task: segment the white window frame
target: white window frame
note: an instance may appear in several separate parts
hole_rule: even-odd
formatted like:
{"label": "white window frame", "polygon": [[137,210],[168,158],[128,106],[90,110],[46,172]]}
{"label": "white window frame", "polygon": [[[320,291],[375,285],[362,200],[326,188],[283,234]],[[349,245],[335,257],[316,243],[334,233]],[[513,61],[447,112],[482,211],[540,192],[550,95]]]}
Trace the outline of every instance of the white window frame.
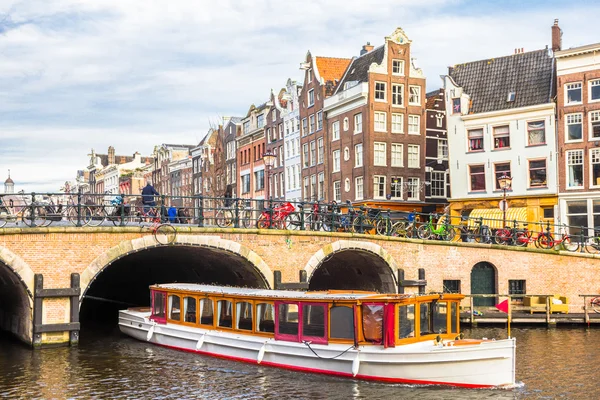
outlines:
{"label": "white window frame", "polygon": [[[408,104],[411,105],[415,105],[420,106],[421,104],[421,87],[416,85],[409,85],[409,99]],[[413,93],[412,89],[416,89],[416,93]],[[415,102],[415,98],[416,96],[416,100]]]}
{"label": "white window frame", "polygon": [[363,200],[364,198],[364,180],[363,176],[361,176],[355,178],[355,200]]}
{"label": "white window frame", "polygon": [[[573,105],[582,104],[583,98],[583,86],[581,81],[577,82],[570,82],[565,84],[564,87],[565,92],[564,93],[565,98],[564,99],[564,104],[567,105]],[[574,89],[579,89],[581,101],[579,101],[569,102],[569,95],[568,97],[569,90],[573,90]]]}
{"label": "white window frame", "polygon": [[315,114],[311,114],[309,117],[309,134],[313,134],[316,130],[316,121]]}
{"label": "white window frame", "polygon": [[[420,145],[414,144],[408,144],[408,148],[407,167],[410,168],[420,168]],[[415,155],[416,153],[416,158],[414,159],[411,158],[411,155]],[[410,150],[413,150],[416,149],[416,152]]]}
{"label": "white window frame", "polygon": [[588,114],[589,125],[588,130],[589,134],[588,134],[590,142],[591,141],[596,141],[600,140],[600,136],[598,137],[593,137],[593,124],[594,122],[598,124],[600,124],[600,110],[596,110],[594,111],[589,111]]}
{"label": "white window frame", "polygon": [[[398,200],[402,200],[403,198],[404,193],[404,189],[403,185],[404,179],[402,176],[392,176],[390,180],[390,193],[391,199]],[[393,185],[397,185],[396,189],[399,189],[399,196],[394,196],[395,193],[393,189],[392,191]],[[394,180],[399,180],[399,182],[395,183],[394,184]]]}
{"label": "white window frame", "polygon": [[596,86],[600,87],[600,79],[590,79],[588,83],[588,102],[592,103],[596,102],[600,102],[600,97],[596,99],[593,99],[592,96],[592,87]]}
{"label": "white window frame", "polygon": [[[374,111],[374,130],[377,132],[387,132],[387,112],[381,111]],[[383,116],[383,119],[380,118]]]}
{"label": "white window frame", "polygon": [[302,167],[304,168],[308,168],[310,165],[309,154],[309,143],[304,143],[302,146]]}
{"label": "white window frame", "polygon": [[403,144],[399,143],[392,143],[391,146],[391,167],[402,167],[404,166],[403,161]]}
{"label": "white window frame", "polygon": [[362,133],[362,113],[358,113],[354,115],[354,134]]}
{"label": "white window frame", "polygon": [[314,106],[314,89],[310,89],[307,93],[307,99],[308,107]]}
{"label": "white window frame", "polygon": [[402,134],[404,133],[404,114],[400,113],[392,113],[391,118],[391,133]]}
{"label": "white window frame", "polygon": [[[386,195],[385,191],[386,189],[386,176],[382,175],[374,175],[373,180],[373,198],[376,199],[385,199]],[[383,195],[379,194],[381,185],[382,187],[383,185]]]}
{"label": "white window frame", "polygon": [[448,160],[448,154],[449,150],[448,145],[448,140],[444,138],[438,138],[437,149],[437,159],[440,160]]}
{"label": "white window frame", "polygon": [[[575,149],[571,150],[565,151],[565,156],[566,170],[565,185],[567,190],[576,189],[582,189],[584,186],[585,169],[584,154],[584,149]],[[577,165],[582,165],[582,180],[580,185],[574,186],[569,186],[569,180],[570,166],[574,166]],[[581,158],[580,162],[571,163],[571,153],[577,153],[581,155],[580,158]]]}
{"label": "white window frame", "polygon": [[317,141],[313,140],[311,142],[310,140],[310,145],[309,149],[310,153],[310,166],[315,166],[317,162],[316,146],[316,142]]}
{"label": "white window frame", "polygon": [[321,130],[323,127],[323,111],[319,111],[317,114],[317,131]]}
{"label": "white window frame", "polygon": [[302,137],[303,137],[307,135],[308,126],[308,122],[307,118],[303,118],[302,121],[301,133]]}
{"label": "white window frame", "polygon": [[332,142],[340,139],[340,125],[339,121],[334,121],[331,126],[332,130]]}
{"label": "white window frame", "polygon": [[[420,135],[420,116],[418,115],[408,115],[408,134],[411,135]],[[417,132],[411,132],[411,127],[413,127],[416,126],[417,128]],[[416,119],[416,125],[414,122]]]}
{"label": "white window frame", "polygon": [[[403,60],[397,59],[393,59],[392,62],[392,74],[395,75],[399,76],[403,76],[405,75],[404,71],[405,67],[405,61]],[[400,72],[394,72],[395,67],[397,62],[399,68],[398,68]]]}
{"label": "white window frame", "polygon": [[[408,177],[407,180],[407,200],[419,200],[420,198],[420,193],[421,189],[420,184],[420,178],[416,177]],[[411,180],[417,182],[414,186],[413,196],[411,197],[409,196],[410,192],[409,188],[411,187]]]}
{"label": "white window frame", "polygon": [[[431,177],[430,194],[432,198],[446,198],[446,185],[447,187],[446,180],[447,180],[446,175],[447,175],[445,171],[431,171]],[[434,181],[437,182],[441,182],[441,188],[441,192],[437,192],[440,188],[438,188],[434,185]],[[441,175],[442,179],[434,179],[434,177],[440,177]]]}
{"label": "white window frame", "polygon": [[333,197],[336,202],[341,202],[341,181],[338,180],[333,182]]}
{"label": "white window frame", "polygon": [[[583,113],[568,113],[570,114],[565,114],[564,118],[565,122],[565,143],[569,143],[582,142],[584,134],[583,133]],[[578,123],[581,127],[581,139],[572,139],[570,140],[568,139],[569,135],[569,127],[570,125],[574,125]],[[569,121],[570,118],[577,118],[578,116],[579,122],[574,123]]]}
{"label": "white window frame", "polygon": [[[392,106],[395,107],[404,107],[404,86],[403,84],[399,84],[393,83],[392,86]],[[395,100],[399,99],[400,101],[399,103]],[[395,90],[399,87],[399,91]]]}
{"label": "white window frame", "polygon": [[321,200],[324,199],[325,185],[324,180],[325,182],[324,176],[324,172],[320,172],[318,175],[317,180],[317,200]]}
{"label": "white window frame", "polygon": [[600,148],[594,147],[596,148],[593,148],[589,149],[589,170],[590,188],[599,188],[600,186],[600,180],[599,182],[600,176],[599,178],[598,177],[596,182],[594,182],[593,171],[594,170],[593,166],[596,164],[600,164]]}
{"label": "white window frame", "polygon": [[[379,102],[387,102],[387,83],[385,82],[379,81],[375,81],[374,84],[374,101]],[[383,85],[383,89],[378,90],[377,86],[379,85]],[[378,98],[378,94],[379,95],[383,93],[383,99]]]}
{"label": "white window frame", "polygon": [[359,143],[355,145],[355,161],[354,166],[355,168],[364,166],[363,165],[363,143]]}
{"label": "white window frame", "polygon": [[373,163],[374,166],[386,166],[387,147],[387,143],[383,142],[374,142]]}
{"label": "white window frame", "polygon": [[322,137],[317,140],[317,164],[323,164],[324,160],[324,140]]}
{"label": "white window frame", "polygon": [[340,157],[340,150],[334,150],[332,153],[332,172],[339,172],[340,170],[340,166],[341,162]]}

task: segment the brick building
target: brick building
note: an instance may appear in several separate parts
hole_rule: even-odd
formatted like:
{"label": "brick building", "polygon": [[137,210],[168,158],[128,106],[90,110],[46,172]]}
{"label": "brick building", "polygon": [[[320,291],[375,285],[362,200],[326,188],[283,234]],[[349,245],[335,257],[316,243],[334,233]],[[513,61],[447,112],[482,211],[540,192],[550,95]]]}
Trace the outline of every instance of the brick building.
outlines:
{"label": "brick building", "polygon": [[236,139],[241,133],[241,124],[242,118],[238,117],[231,117],[223,123],[223,137],[225,153],[225,197],[236,198],[239,193],[237,189],[237,147]]}
{"label": "brick building", "polygon": [[[556,60],[557,78],[558,147],[557,151],[559,195],[559,213],[561,221],[569,225],[591,227],[600,226],[600,66],[597,61],[600,50],[600,43],[561,50],[561,32],[556,19],[552,30],[554,55]],[[579,234],[580,229],[570,228],[571,234]],[[590,229],[586,234],[592,235],[594,230]]]}
{"label": "brick building", "polygon": [[444,90],[440,89],[426,94],[426,109],[425,122],[426,134],[425,157],[425,198],[426,202],[431,203],[446,204],[450,193],[449,169],[448,154],[448,144],[446,124],[446,116],[444,96]]}
{"label": "brick building", "polygon": [[349,200],[378,206],[402,203],[398,208],[423,210],[424,200],[425,171],[423,167],[425,156],[425,126],[423,119],[425,112],[425,79],[420,69],[415,68],[411,61],[411,42],[401,28],[397,28],[391,35],[385,38],[385,44],[375,48],[369,44],[364,46],[359,57],[354,58],[347,68],[333,95],[324,101],[327,118],[327,155],[332,185],[328,195],[334,200],[341,201]]}
{"label": "brick building", "polygon": [[308,201],[332,199],[328,193],[332,191],[326,187],[327,182],[331,182],[330,178],[331,168],[327,167],[329,149],[329,145],[326,133],[325,117],[323,108],[325,99],[332,95],[351,59],[312,56],[309,50],[306,56],[305,60],[301,65],[301,70],[304,70],[304,83],[301,91],[302,95],[299,101],[301,160],[302,198]]}
{"label": "brick building", "polygon": [[284,159],[284,116],[287,112],[287,98],[285,89],[281,89],[277,95],[272,91],[269,103],[271,107],[265,122],[266,151],[275,155],[275,160],[274,165],[270,168],[266,165],[267,171],[266,170],[268,184],[266,197],[275,200],[285,200],[285,181],[284,174],[285,170]]}

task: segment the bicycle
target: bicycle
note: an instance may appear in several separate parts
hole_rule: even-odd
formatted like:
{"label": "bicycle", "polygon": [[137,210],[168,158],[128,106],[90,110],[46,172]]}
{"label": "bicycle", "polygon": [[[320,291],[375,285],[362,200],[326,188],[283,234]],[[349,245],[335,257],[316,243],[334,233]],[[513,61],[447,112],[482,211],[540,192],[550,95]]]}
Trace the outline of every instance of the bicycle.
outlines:
{"label": "bicycle", "polygon": [[296,224],[298,216],[297,213],[294,213],[295,209],[294,205],[289,202],[285,202],[280,205],[276,206],[271,209],[265,208],[257,220],[256,225],[257,229],[266,229],[272,227],[276,229],[287,229],[288,226]]}
{"label": "bicycle", "polygon": [[417,233],[418,237],[422,239],[438,238],[445,241],[451,241],[455,238],[456,234],[455,230],[452,226],[447,223],[438,223],[438,227],[436,228],[433,222],[434,215],[436,217],[438,216],[430,213],[429,220],[422,225],[418,228]]}
{"label": "bicycle", "polygon": [[398,221],[393,224],[391,230],[391,236],[400,237],[411,238],[416,235],[418,218],[415,211],[413,211],[404,219]]}
{"label": "bicycle", "polygon": [[73,225],[81,224],[81,226],[86,226],[90,221],[92,212],[87,206],[76,204],[72,195],[67,195],[66,205],[59,203],[54,203],[54,195],[49,195],[48,203],[43,207],[39,209],[39,213],[45,218],[44,223],[40,226],[49,226],[55,221],[59,222],[65,219]]}
{"label": "bicycle", "polygon": [[234,200],[231,205],[226,205],[218,210],[215,215],[215,218],[217,226],[224,228],[234,225],[237,212],[238,218],[238,227],[249,228],[252,226],[252,211],[248,204],[242,199]]}
{"label": "bicycle", "polygon": [[547,249],[552,249],[558,245],[561,245],[566,251],[574,252],[578,250],[580,246],[579,242],[575,241],[576,242],[571,241],[571,235],[566,232],[567,225],[565,223],[561,228],[561,239],[555,239],[550,232],[544,232],[540,234],[537,240],[539,247]]}
{"label": "bicycle", "polygon": [[594,235],[590,240],[585,243],[585,249],[587,253],[593,254],[600,253],[600,229],[594,229]]}
{"label": "bicycle", "polygon": [[25,195],[24,191],[20,191],[19,194],[21,196],[22,204],[16,206],[11,198],[8,204],[5,203],[0,196],[0,228],[4,227],[7,223],[14,223],[18,225],[18,221],[20,220],[26,225],[30,227],[44,226],[46,218],[40,211],[42,204],[33,198],[27,204],[27,195]]}
{"label": "bicycle", "polygon": [[160,244],[165,245],[169,245],[175,241],[177,232],[175,228],[169,223],[163,223],[162,218],[160,214],[157,209],[153,207],[143,214],[143,218],[149,218],[152,224],[148,227],[153,234],[156,241]]}
{"label": "bicycle", "polygon": [[600,297],[592,297],[590,301],[590,305],[595,313],[600,313]]}

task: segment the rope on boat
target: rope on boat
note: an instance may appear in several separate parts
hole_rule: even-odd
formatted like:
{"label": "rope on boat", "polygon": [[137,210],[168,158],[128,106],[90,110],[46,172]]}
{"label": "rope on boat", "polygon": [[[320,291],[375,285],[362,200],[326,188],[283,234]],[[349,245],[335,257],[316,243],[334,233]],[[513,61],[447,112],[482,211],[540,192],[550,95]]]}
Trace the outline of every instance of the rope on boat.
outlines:
{"label": "rope on boat", "polygon": [[337,355],[333,357],[323,357],[318,355],[313,349],[310,345],[310,342],[308,341],[303,341],[304,344],[310,349],[312,353],[320,359],[335,359],[341,356],[347,352],[355,347],[354,345],[345,350]]}

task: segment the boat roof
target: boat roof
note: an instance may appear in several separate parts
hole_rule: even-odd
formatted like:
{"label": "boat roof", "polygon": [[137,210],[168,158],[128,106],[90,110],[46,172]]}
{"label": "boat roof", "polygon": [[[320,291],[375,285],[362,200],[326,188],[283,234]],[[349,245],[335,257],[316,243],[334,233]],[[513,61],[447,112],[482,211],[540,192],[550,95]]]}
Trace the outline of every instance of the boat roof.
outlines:
{"label": "boat roof", "polygon": [[[150,287],[154,289],[163,289],[169,291],[179,291],[196,292],[221,295],[225,297],[230,296],[259,297],[278,299],[321,300],[367,300],[371,299],[380,301],[383,300],[395,300],[412,298],[416,295],[406,294],[383,294],[375,292],[344,290],[316,291],[304,291],[276,290],[252,288],[220,286],[190,283],[170,283],[168,284],[157,284]],[[447,297],[454,297],[461,296],[455,294]],[[440,294],[431,294],[435,296],[440,296]]]}

